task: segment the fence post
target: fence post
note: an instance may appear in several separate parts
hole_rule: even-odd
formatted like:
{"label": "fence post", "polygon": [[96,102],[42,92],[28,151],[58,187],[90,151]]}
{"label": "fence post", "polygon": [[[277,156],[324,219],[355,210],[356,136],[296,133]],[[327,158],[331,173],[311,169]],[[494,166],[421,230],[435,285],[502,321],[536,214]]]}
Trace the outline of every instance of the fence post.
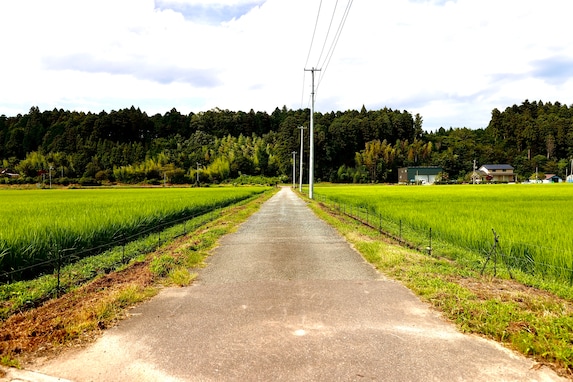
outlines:
{"label": "fence post", "polygon": [[402,221],[400,218],[399,223],[399,237],[401,240],[402,236]]}
{"label": "fence post", "polygon": [[126,243],[127,241],[125,237],[125,233],[123,233],[122,236],[122,264],[124,264],[126,263],[125,258],[125,251]]}
{"label": "fence post", "polygon": [[366,225],[369,225],[369,218],[368,207],[365,207],[366,213]]}
{"label": "fence post", "polygon": [[432,256],[432,229],[430,226],[429,236],[429,240],[428,255]]}
{"label": "fence post", "polygon": [[383,214],[379,213],[379,232],[382,233],[382,215]]}
{"label": "fence post", "polygon": [[57,262],[57,281],[56,294],[56,298],[59,298],[60,288],[60,283],[61,263],[61,253],[59,249],[56,244]]}

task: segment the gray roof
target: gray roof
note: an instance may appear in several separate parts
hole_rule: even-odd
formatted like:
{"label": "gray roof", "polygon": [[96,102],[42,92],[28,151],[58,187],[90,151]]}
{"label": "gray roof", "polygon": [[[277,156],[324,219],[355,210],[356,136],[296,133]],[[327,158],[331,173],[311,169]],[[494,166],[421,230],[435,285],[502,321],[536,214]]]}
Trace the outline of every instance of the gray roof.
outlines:
{"label": "gray roof", "polygon": [[514,169],[511,165],[507,164],[485,164],[481,166],[489,170],[512,170]]}

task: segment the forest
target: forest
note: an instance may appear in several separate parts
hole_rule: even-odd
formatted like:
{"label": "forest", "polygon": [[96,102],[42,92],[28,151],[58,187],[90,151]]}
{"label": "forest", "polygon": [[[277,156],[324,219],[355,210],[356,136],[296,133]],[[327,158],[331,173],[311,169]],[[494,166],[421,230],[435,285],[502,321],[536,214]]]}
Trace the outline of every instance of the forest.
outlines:
{"label": "forest", "polygon": [[[46,183],[63,184],[101,185],[119,183],[135,184],[188,183],[238,183],[264,179],[286,182],[292,179],[293,153],[300,150],[300,133],[305,134],[304,172],[308,175],[308,127],[310,110],[306,109],[293,110],[278,106],[272,113],[233,111],[217,109],[197,113],[183,114],[174,109],[162,114],[149,115],[134,107],[109,112],[89,113],[62,110],[40,111],[38,107],[31,107],[27,114],[14,116],[0,115],[0,184]],[[371,183],[397,182],[399,166],[442,166],[442,182],[459,183],[470,180],[474,159],[478,165],[508,163],[514,167],[519,180],[526,180],[535,172],[556,174],[565,179],[573,153],[573,106],[525,100],[522,104],[508,107],[503,111],[493,109],[488,127],[477,129],[461,127],[424,131],[422,115],[388,108],[377,110],[353,110],[315,114],[315,179],[320,182]]]}

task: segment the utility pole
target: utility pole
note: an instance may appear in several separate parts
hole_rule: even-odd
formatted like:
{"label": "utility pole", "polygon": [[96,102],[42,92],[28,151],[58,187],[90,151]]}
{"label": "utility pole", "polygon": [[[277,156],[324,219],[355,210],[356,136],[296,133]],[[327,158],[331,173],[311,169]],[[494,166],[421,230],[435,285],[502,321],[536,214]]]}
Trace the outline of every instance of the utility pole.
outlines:
{"label": "utility pole", "polygon": [[292,186],[293,190],[295,188],[296,174],[296,157],[295,157],[297,153],[298,152],[294,151],[292,153],[293,159],[292,157],[293,161],[292,171],[293,171],[292,175],[293,181],[292,179],[293,184]]}
{"label": "utility pole", "polygon": [[199,170],[200,164],[199,162],[195,163],[197,164],[196,179],[196,183],[199,188],[200,183],[199,182]]}
{"label": "utility pole", "polygon": [[299,162],[300,160],[299,180],[299,192],[303,193],[302,192],[302,188],[303,172],[303,157],[304,147],[303,143],[304,139],[304,129],[307,129],[303,126],[299,126],[298,129],[300,129],[301,137],[300,141],[301,141],[300,153],[300,157]]}
{"label": "utility pole", "polygon": [[318,69],[314,68],[308,69],[303,69],[306,71],[310,71],[312,75],[311,109],[310,116],[310,129],[309,133],[310,137],[310,146],[309,169],[309,198],[313,200],[314,176],[314,118],[313,120],[314,112],[315,95],[314,80],[314,71],[319,71],[322,69]]}

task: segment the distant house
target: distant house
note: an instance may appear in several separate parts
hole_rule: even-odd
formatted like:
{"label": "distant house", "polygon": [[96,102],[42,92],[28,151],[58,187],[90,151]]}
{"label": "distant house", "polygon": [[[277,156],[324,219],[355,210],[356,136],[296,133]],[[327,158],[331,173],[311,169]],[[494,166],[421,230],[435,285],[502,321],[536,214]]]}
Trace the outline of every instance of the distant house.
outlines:
{"label": "distant house", "polygon": [[481,166],[478,170],[478,172],[481,178],[481,181],[506,183],[511,182],[515,182],[516,177],[514,173],[514,169],[511,165],[505,164],[486,164]]}
{"label": "distant house", "polygon": [[427,184],[431,184],[435,183],[438,174],[444,171],[441,167],[433,166],[421,166],[419,167],[407,167],[399,168],[398,173],[398,180],[400,184],[418,183]]}
{"label": "distant house", "polygon": [[0,171],[0,177],[18,178],[20,175],[14,172],[9,169],[3,169],[1,170]]}
{"label": "distant house", "polygon": [[559,183],[563,182],[562,178],[561,178],[555,174],[546,174],[545,177],[545,179],[543,179],[543,183]]}

